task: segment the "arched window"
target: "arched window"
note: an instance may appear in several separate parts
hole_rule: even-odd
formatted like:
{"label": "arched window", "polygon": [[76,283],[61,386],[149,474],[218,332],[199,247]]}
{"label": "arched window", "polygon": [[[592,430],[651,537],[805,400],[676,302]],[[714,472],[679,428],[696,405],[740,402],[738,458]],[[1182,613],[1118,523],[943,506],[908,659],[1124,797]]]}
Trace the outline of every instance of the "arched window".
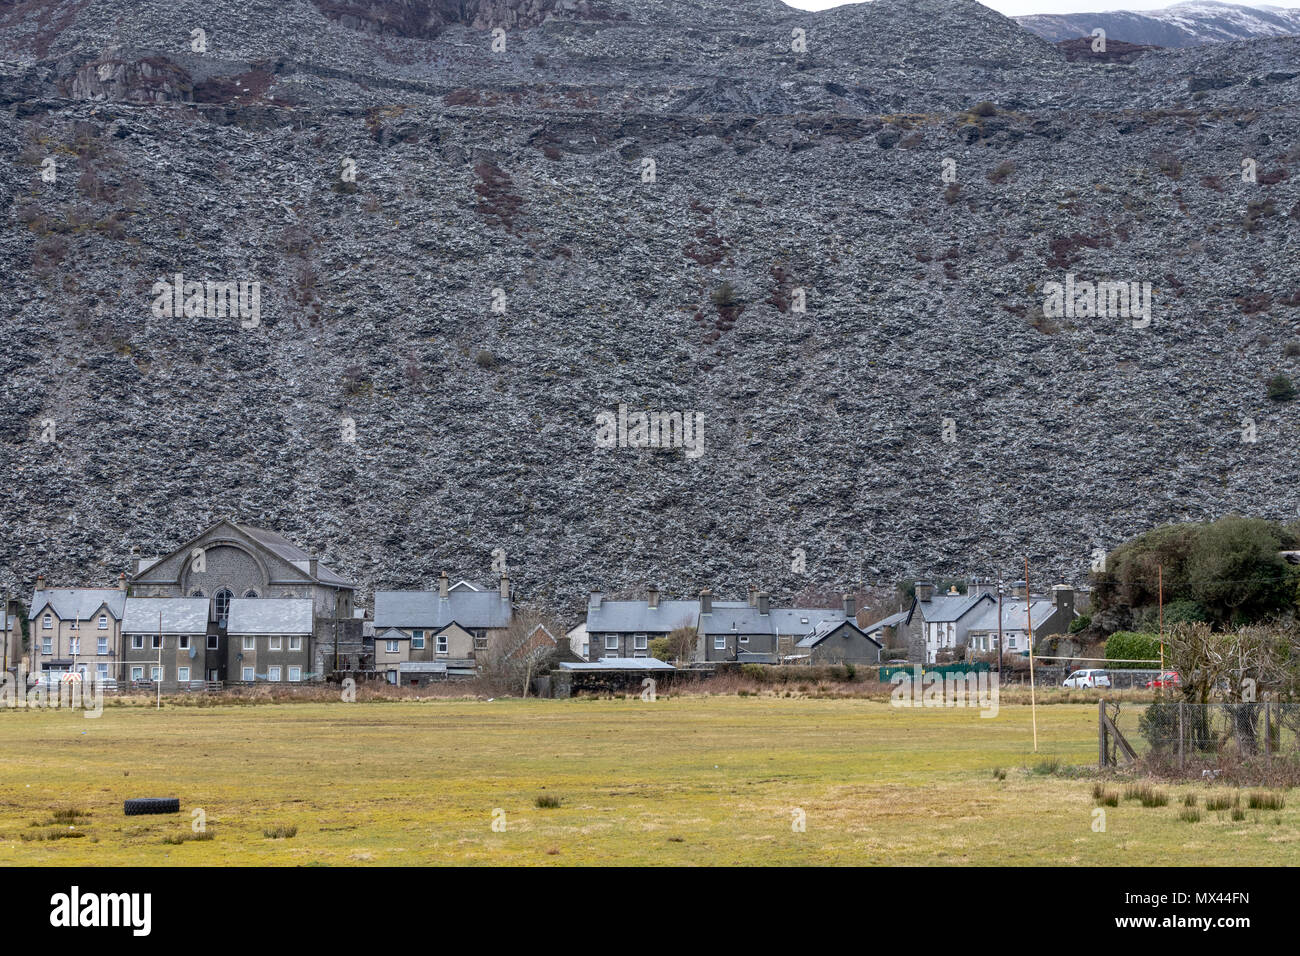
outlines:
{"label": "arched window", "polygon": [[244,595],[244,598],[250,598],[254,599],[258,598],[258,593],[254,590],[249,589]]}
{"label": "arched window", "polygon": [[230,603],[233,595],[229,589],[223,588],[216,593],[214,598],[216,615],[219,626],[224,627],[227,625]]}

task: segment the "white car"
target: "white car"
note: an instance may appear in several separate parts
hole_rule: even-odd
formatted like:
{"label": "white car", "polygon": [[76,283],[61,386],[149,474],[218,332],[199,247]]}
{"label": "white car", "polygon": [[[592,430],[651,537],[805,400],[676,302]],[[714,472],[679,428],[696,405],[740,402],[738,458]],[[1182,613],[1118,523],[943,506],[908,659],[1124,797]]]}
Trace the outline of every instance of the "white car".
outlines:
{"label": "white car", "polygon": [[1105,670],[1097,669],[1086,669],[1073,672],[1063,681],[1062,687],[1085,688],[1111,687],[1111,681]]}

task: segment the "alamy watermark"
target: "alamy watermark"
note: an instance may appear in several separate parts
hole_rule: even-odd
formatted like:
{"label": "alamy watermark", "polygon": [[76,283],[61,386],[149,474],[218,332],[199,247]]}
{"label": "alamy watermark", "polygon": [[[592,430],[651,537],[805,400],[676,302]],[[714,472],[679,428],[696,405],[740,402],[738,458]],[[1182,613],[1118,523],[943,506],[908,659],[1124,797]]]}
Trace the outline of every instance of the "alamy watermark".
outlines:
{"label": "alamy watermark", "polygon": [[261,290],[259,281],[188,281],[178,272],[171,283],[161,279],[154,283],[151,291],[154,297],[151,310],[155,318],[223,318],[238,315],[242,329],[251,329],[260,325],[260,306]]}
{"label": "alamy watermark", "polygon": [[891,676],[890,681],[895,686],[891,694],[891,705],[897,707],[959,707],[980,708],[980,718],[995,718],[999,709],[999,679],[997,674],[987,671],[973,671],[942,673],[935,671],[924,672],[920,665],[915,665],[912,673],[898,671]]}
{"label": "alamy watermark", "polygon": [[1082,317],[1121,318],[1132,320],[1133,329],[1150,327],[1152,317],[1152,283],[1104,281],[1094,283],[1087,281],[1076,282],[1074,273],[1066,273],[1065,283],[1047,282],[1044,286],[1043,316],[1053,319]]}
{"label": "alamy watermark", "polygon": [[607,411],[596,414],[597,432],[595,442],[597,448],[682,448],[687,458],[696,459],[702,456],[705,450],[704,427],[704,414],[700,412],[661,411],[629,412],[626,403],[620,403],[616,412]]}

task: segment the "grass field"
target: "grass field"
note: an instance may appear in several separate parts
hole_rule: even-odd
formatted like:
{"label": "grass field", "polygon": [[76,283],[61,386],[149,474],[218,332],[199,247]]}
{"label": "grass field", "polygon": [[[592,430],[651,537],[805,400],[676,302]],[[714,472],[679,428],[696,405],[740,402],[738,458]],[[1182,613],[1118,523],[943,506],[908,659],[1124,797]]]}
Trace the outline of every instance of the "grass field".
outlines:
{"label": "grass field", "polygon": [[[1029,707],[1004,705],[997,719],[981,719],[975,709],[901,710],[878,701],[677,696],[652,702],[598,699],[325,703],[173,708],[109,707],[98,720],[70,711],[0,711],[0,865],[719,864],[1283,864],[1300,862],[1300,802],[1289,796],[1282,810],[1248,811],[1244,820],[1209,811],[1196,823],[1179,820],[1184,795],[1227,791],[1201,784],[1166,786],[1168,806],[1148,808],[1128,799],[1107,810],[1106,833],[1093,832],[1093,778],[1034,772],[1043,756],[1059,757],[1065,767],[1096,765],[1096,706],[1063,703],[1039,708],[1040,754],[1031,753]],[[178,795],[183,812],[169,816],[124,817],[124,798]],[[211,839],[177,844],[164,841],[189,832],[193,809],[203,809]],[[806,832],[791,828],[795,807],[806,814]],[[491,829],[494,810],[504,811],[505,832]],[[296,836],[275,838],[266,833],[296,826]],[[559,798],[558,807],[538,807],[538,797]]]}

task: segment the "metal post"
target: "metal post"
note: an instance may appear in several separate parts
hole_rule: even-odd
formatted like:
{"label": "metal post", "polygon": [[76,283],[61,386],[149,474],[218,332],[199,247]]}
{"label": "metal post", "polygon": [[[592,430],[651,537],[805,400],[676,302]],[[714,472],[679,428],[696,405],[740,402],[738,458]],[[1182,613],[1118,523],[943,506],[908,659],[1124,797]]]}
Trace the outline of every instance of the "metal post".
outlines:
{"label": "metal post", "polygon": [[1179,701],[1178,722],[1178,730],[1179,734],[1178,747],[1178,764],[1181,771],[1184,767],[1185,760],[1184,753],[1184,723],[1185,701]]}
{"label": "metal post", "polygon": [[1107,763],[1107,732],[1105,722],[1104,711],[1105,705],[1104,700],[1099,699],[1098,704],[1099,763],[1099,769],[1106,769]]}
{"label": "metal post", "polygon": [[1003,583],[1000,579],[998,586],[998,638],[997,657],[999,686],[1001,683],[1001,666],[1002,656],[1004,652],[1003,636],[1003,594],[1004,590]]}
{"label": "metal post", "polygon": [[1266,766],[1271,766],[1271,724],[1270,703],[1267,697],[1264,702],[1264,749]]}

